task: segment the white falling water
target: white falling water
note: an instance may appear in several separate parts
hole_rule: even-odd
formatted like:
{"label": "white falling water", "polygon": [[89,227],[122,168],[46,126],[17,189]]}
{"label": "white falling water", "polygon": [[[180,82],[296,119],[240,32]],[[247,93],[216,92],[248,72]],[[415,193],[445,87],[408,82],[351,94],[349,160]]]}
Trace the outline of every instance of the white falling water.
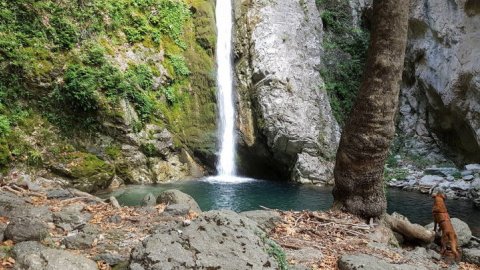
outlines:
{"label": "white falling water", "polygon": [[231,0],[216,0],[216,7],[217,44],[216,49],[217,73],[218,97],[218,103],[220,119],[219,127],[220,137],[220,154],[217,167],[218,175],[228,181],[229,177],[231,180],[235,174],[235,131],[234,133],[235,112],[233,98],[232,53],[232,5]]}

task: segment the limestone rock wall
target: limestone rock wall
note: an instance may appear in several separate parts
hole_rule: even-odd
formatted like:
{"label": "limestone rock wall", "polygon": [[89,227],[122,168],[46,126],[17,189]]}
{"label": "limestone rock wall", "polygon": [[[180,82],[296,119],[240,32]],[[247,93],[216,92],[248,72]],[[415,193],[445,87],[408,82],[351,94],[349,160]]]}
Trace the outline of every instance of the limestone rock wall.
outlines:
{"label": "limestone rock wall", "polygon": [[[296,1],[285,1],[243,0],[235,2],[235,23],[236,27],[235,50],[235,58],[238,99],[238,124],[241,141],[240,146],[241,163],[248,168],[248,163],[256,160],[271,161],[269,169],[277,171],[295,181],[321,183],[331,180],[335,152],[339,138],[339,127],[332,113],[319,71],[322,53],[322,22],[314,0]],[[241,155],[249,152],[249,155]]]}
{"label": "limestone rock wall", "polygon": [[435,159],[435,152],[439,153],[437,145],[448,150],[457,163],[478,162],[480,158],[480,60],[480,5],[479,1],[467,0],[444,1],[424,0],[415,0],[411,7],[409,36],[404,83],[402,89],[400,111],[401,118],[399,126],[405,135],[412,138],[410,148],[422,155],[429,154]]}

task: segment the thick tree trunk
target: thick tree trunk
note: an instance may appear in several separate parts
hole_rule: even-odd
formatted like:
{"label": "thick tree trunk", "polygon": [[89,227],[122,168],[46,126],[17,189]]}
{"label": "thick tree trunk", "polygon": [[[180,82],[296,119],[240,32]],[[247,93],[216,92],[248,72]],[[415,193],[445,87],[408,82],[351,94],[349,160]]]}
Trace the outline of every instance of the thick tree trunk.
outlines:
{"label": "thick tree trunk", "polygon": [[386,202],[383,179],[384,165],[388,153],[389,147],[395,132],[394,119],[398,104],[398,99],[406,46],[408,20],[409,0],[373,0],[373,25],[371,35],[371,40],[363,80],[355,103],[350,116],[344,128],[337,154],[334,174],[335,178],[335,187],[333,191],[335,208],[340,208],[351,213],[365,217],[378,217],[386,211]]}

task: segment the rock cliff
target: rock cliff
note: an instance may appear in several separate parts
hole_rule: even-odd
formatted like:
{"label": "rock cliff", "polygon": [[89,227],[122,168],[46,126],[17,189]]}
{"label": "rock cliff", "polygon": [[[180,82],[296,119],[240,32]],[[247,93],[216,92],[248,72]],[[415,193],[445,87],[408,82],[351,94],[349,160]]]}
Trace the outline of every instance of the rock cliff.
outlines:
{"label": "rock cliff", "polygon": [[215,25],[213,0],[177,1],[164,0],[119,2],[110,0],[88,1],[67,0],[60,4],[50,0],[20,2],[1,2],[0,9],[7,11],[0,21],[0,53],[0,177],[13,178],[20,172],[27,171],[35,177],[44,176],[89,192],[123,183],[152,183],[201,176],[205,170],[196,163],[201,159],[206,163],[214,157],[216,120],[214,64]]}
{"label": "rock cliff", "polygon": [[406,136],[414,138],[410,142],[410,147],[417,155],[425,155],[430,154],[434,160],[436,149],[435,144],[448,151],[457,163],[479,162],[480,158],[480,64],[478,60],[480,56],[480,5],[478,1],[466,0],[447,1],[417,0],[412,4],[410,18],[408,47],[406,59],[406,67],[402,90],[400,110],[401,119],[399,127]]}
{"label": "rock cliff", "polygon": [[277,173],[276,177],[280,177],[302,182],[325,183],[331,179],[335,152],[339,137],[339,127],[332,114],[327,95],[319,71],[322,53],[322,22],[314,0],[296,1],[281,1],[242,0],[235,2],[235,70],[238,96],[237,103],[241,167],[248,171],[252,163],[257,166],[269,171],[270,175]]}

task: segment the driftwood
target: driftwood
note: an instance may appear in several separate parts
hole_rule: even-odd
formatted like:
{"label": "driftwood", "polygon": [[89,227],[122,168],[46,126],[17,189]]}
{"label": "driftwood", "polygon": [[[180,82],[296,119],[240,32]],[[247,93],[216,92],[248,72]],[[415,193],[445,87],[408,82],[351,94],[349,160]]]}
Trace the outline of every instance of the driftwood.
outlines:
{"label": "driftwood", "polygon": [[405,217],[397,213],[393,213],[392,215],[386,215],[385,220],[388,226],[394,231],[404,236],[407,240],[417,242],[425,243],[429,243],[433,242],[435,236],[434,232],[426,229],[422,226],[417,224],[413,224]]}
{"label": "driftwood", "polygon": [[[75,197],[81,197],[78,199],[89,200],[94,201],[94,202],[102,204],[106,204],[105,201],[100,198],[85,192],[78,190],[74,188],[68,188],[67,190]],[[75,199],[77,198],[72,198]]]}
{"label": "driftwood", "polygon": [[109,200],[111,205],[117,209],[120,209],[121,207],[118,201],[114,196],[110,196]]}

